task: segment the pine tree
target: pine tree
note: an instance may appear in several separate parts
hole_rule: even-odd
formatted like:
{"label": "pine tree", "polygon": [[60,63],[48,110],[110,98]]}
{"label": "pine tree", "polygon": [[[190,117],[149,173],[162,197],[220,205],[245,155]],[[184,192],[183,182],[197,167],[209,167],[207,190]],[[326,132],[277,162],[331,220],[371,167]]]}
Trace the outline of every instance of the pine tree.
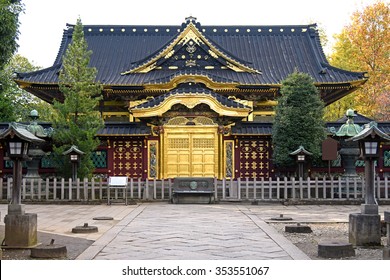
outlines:
{"label": "pine tree", "polygon": [[288,155],[295,150],[301,145],[310,152],[313,153],[312,160],[319,160],[321,153],[321,143],[325,136],[325,127],[323,119],[323,114],[324,104],[317,89],[313,83],[313,79],[308,74],[295,72],[283,80],[280,92],[282,94],[278,99],[278,104],[276,107],[276,114],[273,127],[272,140],[274,148],[273,155],[275,164],[279,167],[287,167],[295,165],[295,159]]}
{"label": "pine tree", "polygon": [[54,101],[54,108],[57,113],[55,119],[53,120],[54,134],[53,138],[55,145],[53,149],[59,164],[58,172],[63,172],[65,176],[70,176],[69,168],[70,164],[68,159],[63,158],[62,153],[73,145],[75,145],[86,154],[81,157],[81,161],[79,165],[78,174],[78,178],[91,177],[94,169],[93,163],[91,159],[92,154],[99,144],[99,140],[95,137],[97,132],[104,124],[99,111],[97,110],[99,102],[101,99],[102,85],[96,82],[96,69],[89,67],[90,57],[92,52],[88,50],[87,42],[84,37],[82,22],[79,17],[73,31],[72,40],[63,58],[63,67],[59,76],[59,87],[64,96],[64,102]]}

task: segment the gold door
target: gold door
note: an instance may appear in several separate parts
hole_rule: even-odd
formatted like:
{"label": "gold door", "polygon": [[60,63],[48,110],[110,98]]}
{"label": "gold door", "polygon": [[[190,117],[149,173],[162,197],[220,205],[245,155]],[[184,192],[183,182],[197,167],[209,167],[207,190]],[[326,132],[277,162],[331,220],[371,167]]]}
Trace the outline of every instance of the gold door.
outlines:
{"label": "gold door", "polygon": [[217,176],[218,168],[218,142],[217,127],[199,127],[177,126],[165,127],[164,132],[165,136],[164,143],[164,178],[185,177],[212,177]]}

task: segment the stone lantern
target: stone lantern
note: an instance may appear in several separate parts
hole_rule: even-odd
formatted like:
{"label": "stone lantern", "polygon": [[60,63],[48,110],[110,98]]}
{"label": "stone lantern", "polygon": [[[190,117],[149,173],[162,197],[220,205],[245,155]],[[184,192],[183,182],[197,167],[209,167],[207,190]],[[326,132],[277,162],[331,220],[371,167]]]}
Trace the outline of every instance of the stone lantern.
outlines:
{"label": "stone lantern", "polygon": [[6,148],[8,160],[9,159],[13,161],[13,178],[12,199],[11,204],[8,205],[8,213],[5,217],[4,221],[5,225],[5,231],[4,246],[11,248],[29,248],[37,245],[37,214],[29,213],[25,213],[25,209],[23,204],[21,204],[21,192],[22,170],[22,162],[25,161],[30,160],[29,153],[29,148],[36,143],[44,143],[45,141],[28,131],[25,126],[15,123],[10,123],[9,128],[0,134],[0,139]]}
{"label": "stone lantern", "polygon": [[72,180],[75,181],[77,180],[77,171],[78,165],[80,161],[81,156],[85,154],[83,151],[79,150],[77,146],[73,145],[66,151],[62,153],[64,154],[62,155],[68,156],[72,165]]}
{"label": "stone lantern", "polygon": [[307,156],[311,156],[312,154],[312,153],[308,151],[301,145],[300,145],[298,149],[294,151],[289,154],[291,156],[295,156],[298,164],[298,177],[300,178],[304,178],[304,165],[307,160]]}
{"label": "stone lantern", "polygon": [[381,141],[390,141],[390,137],[379,129],[374,121],[364,127],[357,135],[346,140],[348,142],[358,143],[361,155],[365,161],[365,203],[361,205],[361,213],[355,214],[350,214],[349,221],[349,238],[351,243],[358,246],[365,245],[381,245],[380,215],[378,213],[378,205],[375,198],[375,168],[374,161],[379,158],[379,149]]}
{"label": "stone lantern", "polygon": [[[27,174],[23,177],[30,179],[39,179],[40,177],[39,173],[38,173],[40,162],[42,158],[46,153],[42,149],[45,144],[39,143],[35,143],[30,146],[29,153],[31,160],[27,162]],[[31,110],[30,115],[31,121],[29,125],[25,128],[34,135],[38,137],[43,139],[47,139],[50,137],[50,133],[46,131],[42,126],[37,123],[37,119],[39,118],[39,113],[35,110]]]}
{"label": "stone lantern", "polygon": [[343,177],[357,177],[356,168],[355,164],[360,154],[359,146],[357,142],[349,141],[351,142],[346,142],[345,140],[358,134],[362,130],[360,126],[354,123],[353,119],[356,115],[352,109],[348,109],[346,113],[347,120],[345,124],[342,125],[339,129],[334,135],[338,140],[340,144],[340,148],[339,153],[341,157],[341,161],[343,166],[345,170]]}

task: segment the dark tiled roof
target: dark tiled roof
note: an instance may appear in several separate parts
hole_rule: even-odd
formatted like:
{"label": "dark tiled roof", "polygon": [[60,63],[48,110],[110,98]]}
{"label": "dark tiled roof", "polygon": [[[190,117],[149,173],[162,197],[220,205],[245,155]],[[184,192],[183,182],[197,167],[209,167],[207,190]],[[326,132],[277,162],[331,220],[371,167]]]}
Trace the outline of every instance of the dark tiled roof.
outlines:
{"label": "dark tiled roof", "polygon": [[163,102],[167,97],[172,96],[178,96],[183,94],[204,95],[209,95],[216,99],[221,105],[231,108],[251,108],[247,106],[226,97],[204,88],[196,88],[191,87],[187,88],[178,88],[166,94],[158,96],[157,97],[139,105],[133,108],[141,109],[142,108],[149,108],[157,106]]}
{"label": "dark tiled roof", "polygon": [[[363,80],[363,73],[352,72],[338,69],[329,65],[323,52],[315,25],[279,26],[202,26],[197,22],[196,27],[214,48],[223,53],[225,57],[259,72],[239,72],[222,69],[202,70],[201,74],[207,76],[212,80],[222,81],[234,81],[243,85],[277,85],[295,70],[310,74],[317,84],[340,83]],[[84,26],[85,37],[92,52],[90,66],[96,67],[98,71],[97,80],[106,85],[118,86],[123,85],[139,85],[160,83],[175,75],[182,75],[184,70],[153,70],[147,73],[133,73],[125,75],[121,74],[138,66],[162,52],[180,33],[188,25],[184,24],[180,26],[134,26],[88,25]],[[73,29],[71,25],[64,33],[58,55],[52,67],[30,73],[21,73],[17,80],[39,84],[56,84],[58,80],[58,73],[61,68],[62,57],[71,39]]]}
{"label": "dark tiled roof", "polygon": [[256,122],[241,122],[243,123],[238,123],[234,126],[232,126],[232,135],[271,135],[272,133],[272,123],[268,123],[260,122],[262,123]]}
{"label": "dark tiled roof", "polygon": [[105,127],[102,129],[98,131],[97,135],[100,136],[126,136],[134,135],[132,136],[141,135],[139,136],[146,135],[151,135],[151,128],[146,125],[146,124],[136,122],[138,123],[105,123]]}
{"label": "dark tiled roof", "polygon": [[[355,115],[357,116],[353,117],[353,119],[354,123],[361,124],[365,124],[375,120],[369,118],[365,116],[355,112]],[[345,122],[349,119],[345,116],[344,116],[336,121],[336,122],[341,123],[347,123]]]}
{"label": "dark tiled roof", "polygon": [[[99,130],[97,134],[98,136],[109,135],[115,136],[116,135],[122,135],[120,136],[127,135],[150,135],[151,133],[151,128],[146,125],[146,124],[138,122],[136,123],[118,123],[112,122],[114,123],[105,123],[105,127],[103,129]],[[9,123],[0,123],[0,134],[4,131],[9,127]],[[51,127],[51,125],[47,123],[45,123],[42,125],[46,128]]]}
{"label": "dark tiled roof", "polygon": [[[272,135],[272,123],[256,122],[243,122],[239,123],[232,127],[232,135]],[[390,135],[390,122],[379,122],[378,127],[381,131],[389,135]],[[325,127],[329,128],[334,127],[337,131],[343,123],[339,122],[328,122]],[[369,122],[360,123],[354,122],[362,126]]]}

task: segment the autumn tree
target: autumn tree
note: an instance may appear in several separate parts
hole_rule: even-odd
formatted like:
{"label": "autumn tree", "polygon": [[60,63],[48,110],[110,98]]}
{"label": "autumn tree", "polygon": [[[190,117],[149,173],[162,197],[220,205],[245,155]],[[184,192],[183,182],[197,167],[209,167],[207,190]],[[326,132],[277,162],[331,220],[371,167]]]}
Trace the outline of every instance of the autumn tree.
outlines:
{"label": "autumn tree", "polygon": [[321,153],[320,149],[321,143],[325,136],[325,129],[323,118],[323,112],[324,104],[316,87],[313,80],[308,74],[295,72],[283,80],[280,92],[282,94],[278,99],[278,104],[276,107],[276,113],[272,133],[272,141],[274,146],[273,155],[275,164],[280,167],[288,167],[295,164],[295,160],[289,154],[301,145],[307,150],[313,153],[312,159],[316,160],[320,158]]}
{"label": "autumn tree", "polygon": [[345,27],[343,31],[335,37],[337,40],[334,47],[334,51],[330,57],[331,64],[338,67],[353,71],[363,71],[368,73],[369,78],[362,88],[357,91],[350,96],[344,98],[337,103],[330,106],[327,110],[329,111],[338,107],[344,112],[347,107],[357,109],[359,113],[372,117],[378,120],[390,120],[390,69],[389,57],[390,49],[390,33],[389,29],[390,17],[390,4],[379,0],[375,4],[368,6],[362,11],[358,11],[353,14],[351,18],[351,23]]}
{"label": "autumn tree", "polygon": [[54,107],[57,113],[57,117],[53,121],[54,133],[53,137],[55,144],[53,149],[57,159],[63,159],[57,161],[60,165],[58,171],[63,173],[64,176],[70,176],[70,164],[68,160],[63,158],[62,153],[73,145],[75,145],[86,154],[81,157],[81,161],[79,165],[78,174],[78,178],[91,177],[94,167],[91,157],[92,153],[99,145],[99,141],[96,137],[97,131],[104,126],[100,113],[97,109],[101,96],[102,86],[95,81],[97,72],[95,68],[89,67],[91,51],[89,51],[84,35],[81,19],[78,19],[73,31],[72,40],[63,58],[63,66],[59,76],[59,87],[64,96],[64,102],[54,101]]}

